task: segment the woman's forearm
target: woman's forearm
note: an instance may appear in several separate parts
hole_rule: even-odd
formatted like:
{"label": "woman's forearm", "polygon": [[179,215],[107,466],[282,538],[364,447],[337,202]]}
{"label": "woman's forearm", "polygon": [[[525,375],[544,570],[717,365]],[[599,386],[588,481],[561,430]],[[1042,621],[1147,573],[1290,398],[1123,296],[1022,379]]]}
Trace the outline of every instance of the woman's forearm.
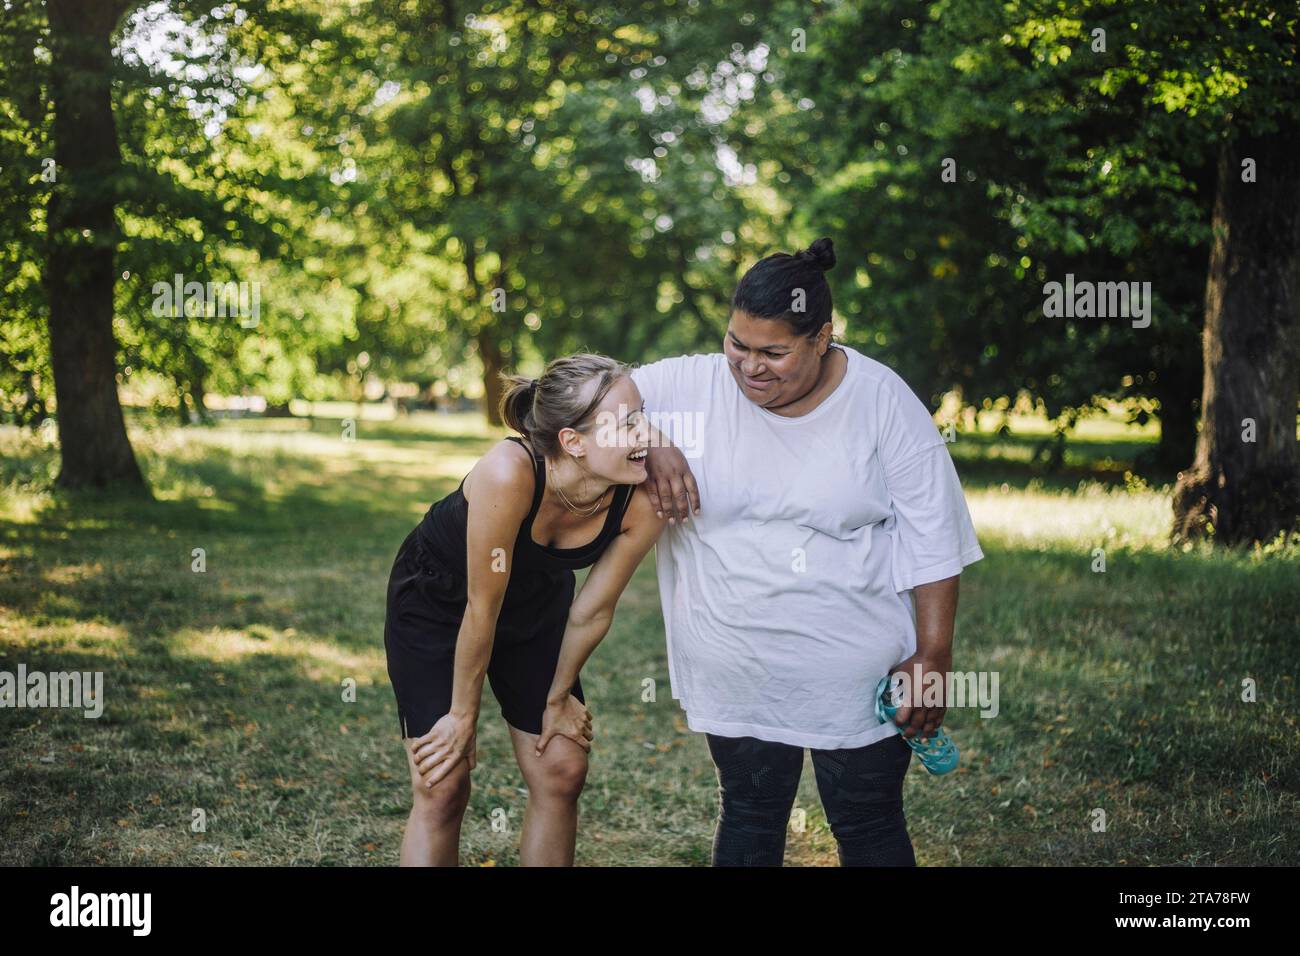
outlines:
{"label": "woman's forearm", "polygon": [[467,605],[458,635],[454,659],[453,691],[450,711],[458,715],[477,718],[481,705],[482,689],[491,655],[496,624],[499,608],[493,609],[476,606],[471,600]]}
{"label": "woman's forearm", "polygon": [[595,648],[606,635],[612,622],[612,613],[601,612],[585,619],[577,619],[571,615],[567,623],[553,680],[548,696],[548,703],[561,703],[566,700],[583,666]]}
{"label": "woman's forearm", "polygon": [[951,656],[958,596],[959,576],[954,576],[946,579],[917,586],[913,591],[917,615],[917,653],[931,657]]}

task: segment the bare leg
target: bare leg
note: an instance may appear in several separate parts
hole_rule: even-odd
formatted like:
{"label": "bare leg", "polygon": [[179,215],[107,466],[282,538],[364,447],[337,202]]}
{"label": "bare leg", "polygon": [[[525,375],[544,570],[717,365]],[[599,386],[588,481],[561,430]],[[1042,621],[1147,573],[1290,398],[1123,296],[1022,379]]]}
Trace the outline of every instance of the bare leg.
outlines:
{"label": "bare leg", "polygon": [[416,768],[412,754],[413,738],[403,738],[411,779],[413,804],[402,839],[400,857],[400,866],[458,866],[459,839],[463,816],[468,803],[470,791],[470,773],[468,763],[463,760],[431,790],[425,787]]}
{"label": "bare leg", "polygon": [[538,736],[509,726],[516,758],[529,791],[524,820],[519,860],[523,866],[572,866],[574,859],[579,798],[585,782],[588,764],[586,752],[567,737],[553,736],[541,758],[534,755]]}

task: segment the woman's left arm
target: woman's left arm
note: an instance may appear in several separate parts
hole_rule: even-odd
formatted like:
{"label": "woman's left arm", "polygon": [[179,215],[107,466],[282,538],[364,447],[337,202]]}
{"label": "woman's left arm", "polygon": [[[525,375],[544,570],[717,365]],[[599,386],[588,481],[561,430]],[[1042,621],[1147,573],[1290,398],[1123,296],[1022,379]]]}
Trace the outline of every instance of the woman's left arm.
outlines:
{"label": "woman's left arm", "polygon": [[916,652],[891,669],[890,673],[907,672],[911,696],[893,717],[905,737],[930,737],[941,725],[948,701],[940,694],[936,706],[926,706],[926,688],[936,686],[946,691],[952,666],[959,579],[964,567],[983,558],[958,475],[946,445],[928,410],[901,379],[892,374],[883,378],[877,406],[880,462],[896,520],[891,570],[895,592],[911,591],[916,613]]}
{"label": "woman's left arm", "polygon": [[[893,672],[903,671],[907,674],[913,697],[919,704],[923,702],[923,690],[927,685],[927,674],[936,673],[940,688],[947,688],[947,676],[952,668],[952,650],[960,574],[945,579],[916,586],[912,591],[916,610],[917,652],[893,668]],[[902,729],[903,736],[927,738],[941,727],[947,703],[941,698],[941,706],[900,706],[894,720]]]}
{"label": "woman's left arm", "polygon": [[621,531],[597,560],[571,607],[536,749],[538,757],[543,753],[550,739],[558,734],[571,738],[586,750],[590,750],[589,735],[583,732],[585,707],[570,694],[583,665],[607,632],[612,622],[617,602],[633,574],[658,537],[665,523],[656,513],[645,488],[639,485],[633,492],[625,514]]}

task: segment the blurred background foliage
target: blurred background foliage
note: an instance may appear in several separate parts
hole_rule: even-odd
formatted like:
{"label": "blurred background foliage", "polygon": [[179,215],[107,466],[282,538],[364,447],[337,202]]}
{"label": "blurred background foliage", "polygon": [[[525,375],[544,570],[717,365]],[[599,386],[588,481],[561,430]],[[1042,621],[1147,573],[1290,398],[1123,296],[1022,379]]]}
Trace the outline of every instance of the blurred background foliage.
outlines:
{"label": "blurred background foliage", "polygon": [[[758,256],[833,236],[840,265],[830,274],[844,340],[896,368],[934,409],[945,392],[974,408],[1035,404],[1063,433],[1099,402],[1122,400],[1138,423],[1157,415],[1162,437],[1148,465],[1170,471],[1191,462],[1202,386],[1201,346],[1216,156],[1243,117],[1257,130],[1294,120],[1295,9],[1284,4],[1049,0],[982,0],[705,3],[698,0],[610,3],[551,0],[252,0],[117,2],[111,95],[122,163],[85,189],[103,190],[116,208],[115,363],[128,402],[146,393],[187,421],[204,419],[209,394],[258,394],[277,407],[294,398],[353,398],[396,382],[416,384],[425,398],[478,400],[494,416],[499,368],[538,369],[545,358],[585,347],[631,361],[717,347],[735,279]],[[6,0],[0,13],[0,232],[0,415],[35,427],[52,406],[44,261],[52,129],[49,19],[40,0]],[[1153,283],[1155,320],[1148,329],[1097,319],[1044,320],[1042,284],[1065,275]],[[261,316],[255,328],[211,316],[156,315],[152,286],[179,274],[187,280],[261,283]]]}

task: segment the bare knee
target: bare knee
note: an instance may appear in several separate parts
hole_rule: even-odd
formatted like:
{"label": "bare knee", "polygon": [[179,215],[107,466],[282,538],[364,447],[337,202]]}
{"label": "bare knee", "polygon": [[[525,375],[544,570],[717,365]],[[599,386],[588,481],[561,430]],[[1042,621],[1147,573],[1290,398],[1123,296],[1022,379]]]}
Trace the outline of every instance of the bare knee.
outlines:
{"label": "bare knee", "polygon": [[552,758],[549,754],[541,767],[534,770],[529,779],[530,792],[546,799],[558,801],[576,802],[584,788],[588,767],[586,756],[582,752]]}
{"label": "bare knee", "polygon": [[418,781],[413,783],[413,813],[429,826],[439,827],[459,822],[468,804],[471,789],[468,769],[461,765],[431,788]]}

